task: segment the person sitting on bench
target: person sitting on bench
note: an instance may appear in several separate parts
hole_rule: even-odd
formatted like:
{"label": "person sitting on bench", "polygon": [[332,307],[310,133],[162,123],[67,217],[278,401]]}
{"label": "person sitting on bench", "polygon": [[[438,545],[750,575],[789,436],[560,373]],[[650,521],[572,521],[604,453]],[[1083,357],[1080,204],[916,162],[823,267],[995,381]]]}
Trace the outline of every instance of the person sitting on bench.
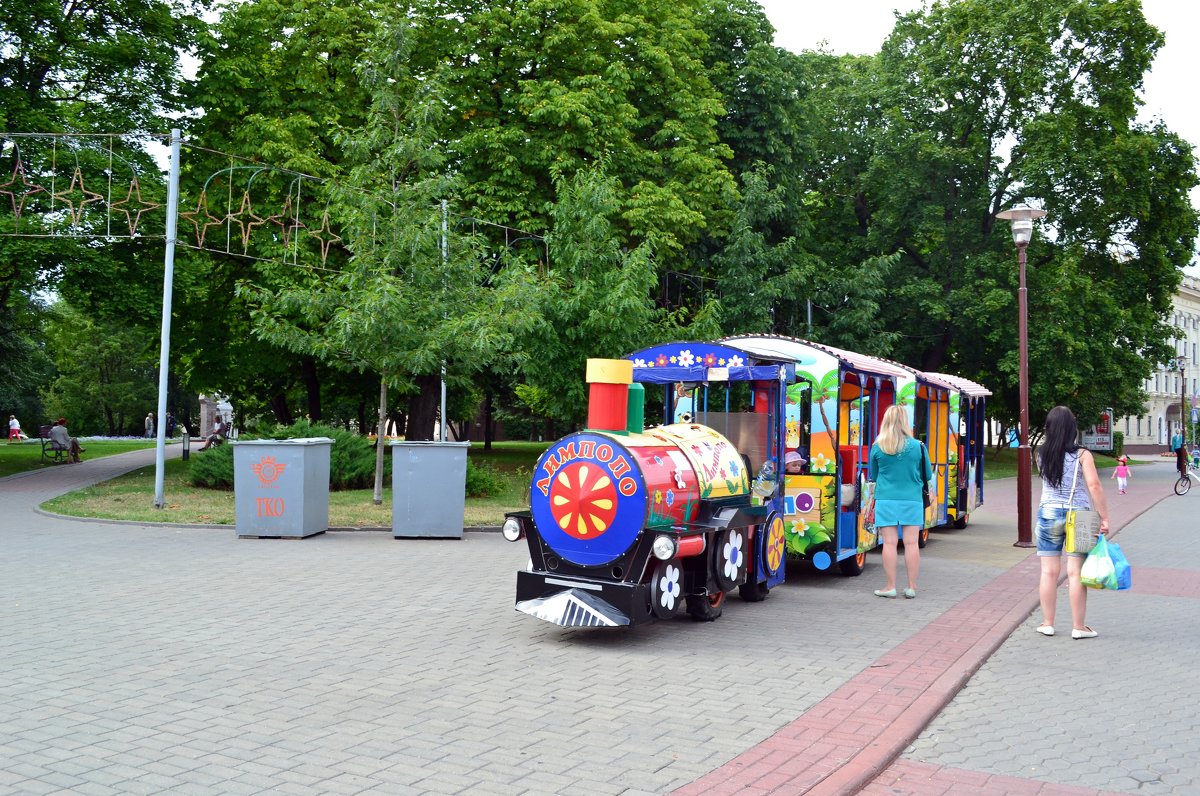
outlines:
{"label": "person sitting on bench", "polygon": [[228,427],[220,416],[217,416],[213,431],[206,439],[205,443],[197,450],[201,451],[206,450],[212,446],[221,444],[227,436],[228,432]]}
{"label": "person sitting on bench", "polygon": [[59,448],[69,453],[72,463],[77,463],[81,461],[79,454],[86,450],[80,447],[76,438],[71,436],[67,429],[67,421],[65,417],[60,417],[50,431],[50,438]]}

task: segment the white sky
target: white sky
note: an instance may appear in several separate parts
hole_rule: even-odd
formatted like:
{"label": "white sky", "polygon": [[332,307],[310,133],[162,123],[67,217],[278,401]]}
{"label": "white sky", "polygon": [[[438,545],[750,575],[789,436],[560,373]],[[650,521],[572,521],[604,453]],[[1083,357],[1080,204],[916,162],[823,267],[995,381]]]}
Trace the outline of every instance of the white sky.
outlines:
{"label": "white sky", "polygon": [[[1200,142],[1200,103],[1196,100],[1195,83],[1200,73],[1200,48],[1194,38],[1200,31],[1200,4],[1189,0],[1142,0],[1143,11],[1148,21],[1165,34],[1165,44],[1158,52],[1151,71],[1145,78],[1141,119],[1148,121],[1159,116],[1168,128],[1196,147]],[[877,52],[894,25],[894,11],[909,12],[925,6],[920,0],[853,0],[847,4],[807,2],[795,0],[758,0],[776,30],[775,45],[794,51],[817,48],[824,41],[831,52],[865,54]],[[1193,206],[1200,208],[1200,190],[1200,186],[1191,193]],[[1191,271],[1197,271],[1195,258]]]}

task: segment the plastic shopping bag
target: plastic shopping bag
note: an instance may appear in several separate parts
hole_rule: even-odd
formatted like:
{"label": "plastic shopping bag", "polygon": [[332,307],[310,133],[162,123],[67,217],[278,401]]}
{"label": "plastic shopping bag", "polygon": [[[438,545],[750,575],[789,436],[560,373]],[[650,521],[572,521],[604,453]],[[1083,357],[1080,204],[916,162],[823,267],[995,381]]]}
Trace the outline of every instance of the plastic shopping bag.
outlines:
{"label": "plastic shopping bag", "polygon": [[1097,589],[1109,589],[1116,590],[1118,586],[1115,566],[1109,552],[1109,545],[1102,535],[1099,540],[1091,551],[1082,565],[1081,576],[1081,581],[1085,587]]}
{"label": "plastic shopping bag", "polygon": [[1117,586],[1117,590],[1126,590],[1131,588],[1131,568],[1129,563],[1123,554],[1119,545],[1114,542],[1108,542],[1107,545],[1109,556],[1113,562],[1116,575]]}

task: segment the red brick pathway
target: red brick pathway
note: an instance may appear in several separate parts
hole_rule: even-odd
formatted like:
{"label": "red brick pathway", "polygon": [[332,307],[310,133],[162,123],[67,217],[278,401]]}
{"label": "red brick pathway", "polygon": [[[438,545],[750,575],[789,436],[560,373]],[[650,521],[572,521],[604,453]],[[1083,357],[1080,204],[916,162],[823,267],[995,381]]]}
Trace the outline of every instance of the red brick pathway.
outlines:
{"label": "red brick pathway", "polygon": [[[769,738],[701,778],[673,792],[679,796],[720,796],[724,794],[757,794],[830,796],[863,792],[876,778],[892,780],[900,790],[872,789],[873,794],[1009,793],[1072,796],[1101,792],[979,772],[960,772],[896,759],[1038,605],[1037,583],[1040,566],[1032,550],[1029,556],[963,600]],[[1180,570],[1136,568],[1134,590],[1146,594],[1194,595],[1200,587],[1195,573]],[[1129,499],[1109,502],[1113,527],[1120,529],[1167,494],[1157,483]],[[989,506],[1015,518],[1015,478],[989,483]]]}
{"label": "red brick pathway", "polygon": [[705,776],[674,792],[680,796],[727,794],[841,794],[857,792],[878,776],[939,712],[1037,604],[1036,584],[1039,568],[1036,557],[1031,555],[954,606],[768,739]]}

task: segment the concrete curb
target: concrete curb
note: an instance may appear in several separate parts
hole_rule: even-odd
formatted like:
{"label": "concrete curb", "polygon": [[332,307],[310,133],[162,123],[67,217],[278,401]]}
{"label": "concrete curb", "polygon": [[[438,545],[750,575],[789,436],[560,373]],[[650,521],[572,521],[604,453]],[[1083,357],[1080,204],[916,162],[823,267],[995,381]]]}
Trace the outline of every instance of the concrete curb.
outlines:
{"label": "concrete curb", "polygon": [[[90,517],[82,517],[55,513],[37,506],[32,509],[37,514],[51,518],[86,523],[143,527],[192,529],[197,530],[235,530],[235,525],[212,523],[208,524],[125,520]],[[352,527],[330,526],[326,532],[392,532],[392,528],[380,526]],[[462,528],[464,533],[500,533],[501,526],[471,526]]]}

